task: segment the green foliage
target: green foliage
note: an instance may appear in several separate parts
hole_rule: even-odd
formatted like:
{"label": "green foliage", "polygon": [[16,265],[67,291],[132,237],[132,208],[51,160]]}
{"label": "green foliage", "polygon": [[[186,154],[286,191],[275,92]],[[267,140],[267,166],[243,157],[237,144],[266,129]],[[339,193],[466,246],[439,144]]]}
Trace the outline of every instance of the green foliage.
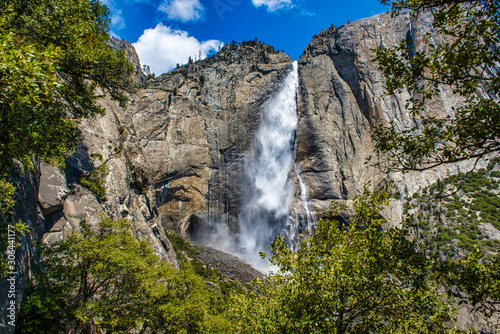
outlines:
{"label": "green foliage", "polygon": [[[405,209],[407,215],[404,225],[410,229],[419,248],[429,256],[442,258],[442,262],[437,262],[434,271],[443,285],[447,287],[448,292],[462,302],[473,306],[473,311],[481,313],[487,319],[500,313],[500,270],[498,252],[500,241],[483,237],[482,232],[479,227],[479,223],[490,223],[499,229],[500,213],[500,202],[496,192],[499,188],[497,176],[493,170],[500,159],[493,159],[488,168],[466,174],[455,175],[442,180],[442,191],[438,183],[422,190],[421,194],[415,194],[407,203]],[[445,195],[452,192],[453,196],[434,197]],[[499,324],[490,323],[494,327]]]}
{"label": "green foliage", "polygon": [[6,0],[0,6],[2,17],[0,21],[1,54],[0,61],[0,120],[0,174],[4,176],[12,167],[12,159],[18,159],[28,168],[32,167],[31,157],[36,156],[47,162],[61,166],[65,158],[74,148],[76,133],[76,125],[75,118],[104,113],[103,109],[96,104],[98,97],[95,88],[100,87],[123,105],[127,101],[123,91],[130,88],[131,81],[132,65],[127,62],[122,53],[115,53],[107,44],[109,37],[107,33],[109,22],[107,9],[97,1],[75,0]]}
{"label": "green foliage", "polygon": [[[47,321],[52,323],[58,319],[66,326],[73,322],[75,330],[79,330],[95,316],[100,327],[118,329],[134,326],[133,319],[120,319],[125,312],[133,312],[134,304],[140,302],[132,293],[138,291],[146,278],[148,268],[156,268],[157,260],[145,241],[140,241],[128,232],[126,221],[113,222],[104,219],[98,231],[94,231],[83,223],[83,232],[72,235],[65,241],[47,247],[43,253],[45,274],[41,277],[22,308],[22,321],[19,327],[20,333],[35,333],[43,330],[38,321]],[[60,313],[55,312],[52,319],[39,315],[46,303],[60,305]],[[109,311],[116,311],[115,315],[110,318]],[[119,325],[114,321],[115,317],[121,321]],[[115,291],[121,291],[118,295]]]}
{"label": "green foliage", "polygon": [[[383,0],[382,3],[391,5],[396,16],[402,9],[409,9],[412,16],[417,16],[430,9],[434,19],[433,30],[442,42],[435,46],[431,41],[432,34],[427,35],[428,42],[425,48],[414,44],[413,39],[402,40],[396,48],[378,49],[376,60],[385,76],[388,94],[398,93],[405,89],[413,94],[406,106],[421,123],[410,130],[398,131],[395,125],[377,127],[373,132],[372,137],[376,144],[376,152],[380,154],[389,154],[389,159],[382,165],[388,169],[409,170],[420,170],[447,163],[483,156],[489,153],[500,151],[500,105],[497,98],[500,93],[500,80],[498,65],[500,58],[500,3],[496,1],[478,1],[401,0],[397,1]],[[456,116],[440,119],[426,115],[427,102],[439,95],[443,85],[449,85],[454,93],[463,97],[466,104],[456,109]]]}
{"label": "green foliage", "polygon": [[93,153],[89,155],[92,160],[93,167],[98,161],[102,163],[97,167],[92,169],[79,179],[80,184],[88,189],[93,192],[99,201],[104,202],[108,200],[106,194],[107,190],[106,185],[106,178],[108,174],[106,167],[107,162],[113,158],[121,154],[121,149],[118,147],[112,147],[110,144],[108,147],[108,155],[107,159],[103,161],[103,155],[99,153]]}
{"label": "green foliage", "polygon": [[[474,311],[482,313],[487,319],[492,316],[500,314],[500,260],[498,257],[494,260],[489,262],[484,262],[484,255],[479,249],[475,249],[467,260],[457,261],[449,261],[441,264],[437,271],[439,273],[441,281],[445,283],[448,288],[449,292],[459,298],[462,303],[468,303],[474,307]],[[493,323],[489,323],[493,327],[500,328],[500,324],[492,317]]]}
{"label": "green foliage", "polygon": [[7,180],[0,179],[0,216],[3,220],[10,213],[14,205],[14,201],[13,198],[15,190],[14,186],[9,182],[5,181]]}
{"label": "green foliage", "polygon": [[[410,9],[410,16],[419,16],[425,11],[433,15],[433,33],[439,35],[440,45],[432,45],[432,34],[427,35],[427,43],[423,46],[412,39],[411,33],[393,49],[378,49],[376,59],[385,75],[388,94],[397,94],[406,89],[411,95],[406,106],[415,118],[417,126],[399,132],[395,124],[376,127],[372,134],[377,154],[389,157],[379,165],[388,170],[423,170],[443,164],[474,158],[481,158],[488,154],[498,155],[500,148],[500,106],[498,99],[500,92],[500,79],[498,65],[500,58],[500,5],[499,1],[383,0],[382,3],[390,4],[396,16],[402,9]],[[478,227],[479,222],[488,222],[499,228],[500,214],[497,173],[491,172],[498,161],[498,157],[491,161],[486,170],[450,177],[411,197],[406,208],[408,215],[405,223],[415,236],[414,240],[427,255],[448,258],[444,263],[437,262],[434,270],[450,292],[464,302],[470,303],[474,309],[487,317],[499,312],[498,259],[490,260],[497,254],[500,243],[495,240],[484,240]],[[427,111],[428,102],[439,95],[443,85],[450,86],[454,94],[461,96],[466,103],[455,110],[455,116],[439,119],[431,116]],[[466,257],[466,260],[449,260]]]}
{"label": "green foliage", "polygon": [[[39,283],[28,291],[28,295],[23,302],[20,315],[21,319],[16,327],[16,333],[44,334],[47,333],[61,333],[65,326],[65,321],[69,321],[67,302],[64,295],[65,291],[58,287],[51,287],[46,283]],[[72,316],[70,320],[75,320]]]}
{"label": "green foliage", "polygon": [[9,256],[15,256],[17,248],[20,246],[19,239],[25,236],[29,229],[27,225],[20,221],[14,223],[8,224],[4,221],[1,221],[0,228],[0,245],[2,253],[0,260],[0,279],[6,275],[10,272],[16,272],[18,268],[15,260],[9,259]]}
{"label": "green foliage", "polygon": [[225,308],[225,307],[229,301],[229,297],[230,293],[243,293],[243,288],[241,284],[224,276],[219,270],[210,268],[204,265],[201,261],[197,259],[197,256],[205,250],[185,240],[181,236],[169,231],[168,236],[176,253],[177,258],[183,260],[180,262],[184,265],[188,264],[194,270],[195,274],[204,279],[209,284],[217,287],[221,294],[218,299],[219,307]]}
{"label": "green foliage", "polygon": [[[372,193],[365,188],[364,195],[354,201],[354,214],[348,227],[331,218],[320,219],[316,233],[303,240],[296,251],[290,250],[283,237],[278,236],[272,244],[270,261],[278,270],[268,275],[264,283],[257,282],[253,293],[235,296],[231,309],[231,316],[238,332],[325,333],[415,333],[448,332],[445,322],[452,320],[452,309],[446,302],[446,297],[433,282],[429,273],[432,262],[414,249],[413,243],[406,239],[405,231],[394,229],[385,232],[381,230],[382,220],[378,211],[389,198],[386,192],[378,190]],[[332,207],[328,217],[339,216],[338,208]]]}
{"label": "green foliage", "polygon": [[[400,42],[396,48],[378,49],[376,59],[386,78],[387,94],[397,94],[405,90],[412,94],[406,106],[416,120],[414,128],[398,131],[395,123],[376,127],[372,134],[377,154],[388,158],[378,165],[387,170],[423,170],[443,164],[492,155],[497,157],[500,150],[500,102],[500,76],[498,64],[500,60],[500,1],[431,0],[381,0],[385,4],[389,4],[395,15],[407,8],[412,19],[426,12],[434,17],[432,33],[427,34],[425,43],[413,40],[410,32],[407,39]],[[481,240],[478,222],[488,222],[499,228],[498,184],[497,173],[487,175],[498,161],[498,157],[490,163],[486,170],[450,178],[435,186],[438,198],[455,191],[455,196],[436,201],[436,196],[429,196],[423,191],[420,199],[415,195],[408,209],[411,214],[407,223],[425,250],[448,258],[463,257],[472,254],[470,259],[463,261],[448,261],[450,268],[436,271],[444,275],[449,271],[450,290],[465,301],[472,302],[475,309],[487,316],[493,314],[480,305],[489,304],[493,313],[499,310],[493,306],[498,304],[498,262],[485,256],[480,262],[476,254],[476,247],[490,256],[498,252],[499,243],[489,240]],[[439,96],[443,86],[447,86],[464,100],[464,104],[454,110],[454,115],[439,119],[433,116],[426,108],[434,98]],[[433,40],[440,40],[439,44],[433,44]]]}
{"label": "green foliage", "polygon": [[197,251],[198,251],[197,246],[192,244],[185,240],[180,236],[170,231],[168,233],[168,237],[175,251],[177,256],[181,258],[184,256],[186,256],[190,258],[194,258]]}
{"label": "green foliage", "polygon": [[57,71],[61,85],[57,91],[59,98],[68,103],[69,111],[73,116],[82,116],[102,113],[103,109],[96,105],[97,95],[94,89],[100,87],[110,94],[112,98],[124,104],[127,99],[123,92],[130,89],[133,66],[126,61],[122,52],[114,52],[108,45],[109,37],[108,33],[110,22],[108,9],[98,1],[74,0],[7,0],[3,2],[12,6],[17,14],[10,24],[13,30],[31,43],[42,49],[51,44],[63,50],[57,62]]}
{"label": "green foliage", "polygon": [[15,261],[9,260],[8,255],[15,255],[16,249],[20,246],[19,239],[25,236],[29,229],[28,225],[20,221],[14,222],[16,223],[7,224],[5,220],[1,220],[0,223],[0,245],[2,253],[0,260],[0,278],[3,277],[10,272],[16,272],[18,268],[17,267],[17,263]]}
{"label": "green foliage", "polygon": [[8,218],[10,215],[15,202],[13,198],[15,191],[15,187],[9,182],[3,179],[0,179],[0,251],[2,255],[0,255],[0,278],[10,272],[16,271],[15,264],[12,262],[9,263],[8,258],[4,257],[4,254],[11,255],[15,254],[15,250],[19,247],[18,238],[24,236],[28,229],[27,225],[20,221],[15,223],[8,224]]}
{"label": "green foliage", "polygon": [[111,333],[129,333],[141,330],[158,333],[196,333],[223,330],[227,324],[216,309],[210,309],[217,299],[217,293],[207,288],[204,280],[195,274],[189,264],[183,263],[183,269],[177,270],[167,263],[158,259],[147,241],[137,239],[130,231],[130,223],[124,220],[112,221],[105,218],[96,230],[83,222],[81,232],[71,235],[67,240],[51,245],[44,250],[43,257],[44,274],[39,277],[22,306],[21,321],[16,329],[21,333],[47,333],[50,328],[51,333],[72,330],[79,334],[87,327],[91,325]]}
{"label": "green foliage", "polygon": [[33,154],[52,164],[62,165],[66,154],[72,150],[73,146],[72,138],[76,132],[76,124],[64,116],[64,111],[56,106],[54,92],[59,84],[56,71],[56,62],[61,56],[61,51],[52,45],[48,45],[43,51],[39,51],[35,46],[28,43],[9,29],[8,19],[12,19],[14,14],[11,9],[0,8],[3,17],[0,20],[0,118],[0,177],[4,177],[13,167],[13,159],[17,159],[30,169],[33,165],[31,158]]}
{"label": "green foliage", "polygon": [[100,201],[105,202],[107,199],[106,194],[107,188],[106,190],[105,179],[108,174],[106,170],[106,164],[104,163],[99,167],[89,173],[83,177],[79,179],[80,184],[92,191]]}

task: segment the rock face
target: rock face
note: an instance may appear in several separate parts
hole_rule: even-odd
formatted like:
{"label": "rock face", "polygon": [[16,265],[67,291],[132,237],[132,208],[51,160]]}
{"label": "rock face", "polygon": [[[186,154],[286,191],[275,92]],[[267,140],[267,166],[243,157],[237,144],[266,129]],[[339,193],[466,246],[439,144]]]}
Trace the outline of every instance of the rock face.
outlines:
{"label": "rock face", "polygon": [[[259,122],[260,105],[265,101],[291,66],[291,60],[286,54],[276,52],[272,47],[258,42],[249,42],[238,45],[227,45],[216,55],[204,60],[184,66],[147,82],[146,87],[134,94],[127,110],[123,111],[110,103],[106,105],[110,119],[106,126],[112,126],[122,132],[117,138],[130,171],[129,183],[136,192],[144,194],[154,215],[160,216],[163,225],[185,236],[191,232],[202,239],[204,231],[212,221],[222,221],[234,228],[239,202],[239,183],[244,154],[248,149]],[[108,132],[103,128],[95,133]],[[97,146],[91,150],[100,150]]]}
{"label": "rock face", "polygon": [[[388,124],[393,120],[399,129],[406,129],[418,123],[405,109],[406,100],[411,96],[406,92],[390,96],[385,95],[383,74],[373,60],[378,47],[393,47],[402,39],[411,38],[418,49],[426,48],[425,34],[431,30],[431,15],[421,15],[418,20],[409,17],[408,12],[404,12],[394,18],[388,13],[357,21],[338,28],[333,27],[320,31],[306,48],[299,61],[300,93],[297,136],[297,158],[303,180],[308,189],[313,210],[319,215],[323,214],[331,200],[348,200],[360,194],[366,182],[378,183],[384,176],[379,170],[365,163],[366,159],[373,154],[374,145],[370,137],[371,128],[377,124]],[[392,174],[391,178],[399,181],[398,186],[404,197],[433,182],[439,177],[456,173],[460,166],[450,166],[424,173]],[[430,112],[437,116],[452,115],[452,107],[462,102],[444,87],[440,96],[432,102]],[[401,217],[401,200],[385,213],[392,223],[397,224]]]}
{"label": "rock face", "polygon": [[146,80],[146,76],[142,70],[139,58],[132,44],[125,40],[121,40],[117,38],[113,37],[109,41],[109,46],[114,50],[119,50],[123,52],[126,60],[130,62],[134,67],[135,69],[133,73],[134,81],[138,84],[143,84]]}
{"label": "rock face", "polygon": [[52,213],[61,209],[66,198],[69,195],[70,191],[66,184],[66,179],[63,173],[54,167],[43,164],[39,167],[41,173],[38,196],[38,202],[44,216],[48,216]]}
{"label": "rock face", "polygon": [[[202,239],[210,221],[235,222],[239,200],[238,179],[244,153],[249,145],[259,121],[259,107],[273,91],[291,64],[291,58],[260,42],[249,42],[240,45],[226,46],[215,56],[177,69],[141,85],[130,97],[130,103],[125,110],[109,99],[104,99],[100,102],[106,110],[106,115],[82,121],[80,125],[81,141],[76,153],[67,160],[67,165],[64,174],[43,165],[40,180],[39,204],[43,212],[47,232],[44,237],[45,242],[56,242],[78,229],[81,219],[96,225],[104,214],[116,219],[125,218],[133,222],[136,236],[149,240],[161,258],[177,265],[171,245],[163,230],[165,226],[187,237]],[[114,47],[123,49],[127,58],[135,65],[137,82],[143,82],[137,56],[129,43],[113,39],[111,43]],[[93,179],[102,182],[104,193],[97,194],[82,186],[80,179],[95,174]]]}
{"label": "rock face", "polygon": [[16,240],[20,245],[15,252],[15,256],[13,267],[8,268],[9,273],[0,280],[0,322],[0,334],[14,333],[15,327],[12,325],[17,321],[21,303],[25,295],[25,286],[32,277],[35,265],[38,261],[35,247],[36,241],[42,237],[45,230],[43,223],[43,218],[42,213],[37,204],[37,197],[39,185],[39,171],[21,171],[21,168],[17,167],[9,174],[8,181],[16,186],[16,191],[14,197],[16,204],[13,209],[12,215],[7,224],[14,224],[21,221],[30,227],[30,233],[27,233],[23,238]]}

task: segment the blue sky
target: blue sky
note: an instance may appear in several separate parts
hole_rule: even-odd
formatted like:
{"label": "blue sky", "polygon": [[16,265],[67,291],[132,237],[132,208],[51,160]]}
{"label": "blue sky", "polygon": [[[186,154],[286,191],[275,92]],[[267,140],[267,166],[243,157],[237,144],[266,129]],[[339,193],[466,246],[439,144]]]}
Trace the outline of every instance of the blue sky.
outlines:
{"label": "blue sky", "polygon": [[290,55],[296,61],[305,47],[311,40],[312,36],[320,31],[333,25],[339,26],[348,22],[388,11],[388,7],[381,5],[378,0],[341,1],[289,0],[100,0],[110,8],[112,22],[111,35],[124,39],[134,44],[142,63],[150,65],[152,71],[158,75],[171,69],[178,63],[183,64],[187,62],[189,56],[204,58],[207,54],[217,51],[219,47],[234,40],[238,42],[257,38]]}

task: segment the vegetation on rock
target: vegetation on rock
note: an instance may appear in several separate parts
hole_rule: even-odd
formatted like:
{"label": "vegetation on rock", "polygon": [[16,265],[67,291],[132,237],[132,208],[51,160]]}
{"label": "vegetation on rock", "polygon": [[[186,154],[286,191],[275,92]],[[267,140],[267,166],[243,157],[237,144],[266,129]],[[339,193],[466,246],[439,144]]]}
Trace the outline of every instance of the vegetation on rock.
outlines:
{"label": "vegetation on rock", "polygon": [[186,241],[181,237],[173,232],[169,232],[168,237],[171,242],[177,257],[181,262],[181,267],[188,263],[197,275],[210,285],[217,286],[221,293],[219,300],[219,309],[225,309],[229,300],[230,293],[242,293],[246,287],[238,281],[230,279],[223,274],[220,270],[211,268],[203,264],[200,260],[196,258],[198,253],[204,251],[195,245]]}
{"label": "vegetation on rock", "polygon": [[106,194],[105,177],[107,176],[106,165],[104,162],[102,165],[95,169],[90,172],[79,180],[82,185],[92,191],[101,202],[105,202],[107,199]]}
{"label": "vegetation on rock", "polygon": [[[475,158],[498,157],[500,150],[500,74],[498,65],[500,61],[500,5],[499,1],[383,0],[382,3],[391,5],[394,14],[398,15],[401,10],[408,9],[411,18],[428,12],[432,15],[434,32],[440,39],[440,43],[432,44],[433,34],[429,33],[423,46],[411,39],[411,34],[395,48],[379,48],[376,57],[385,76],[388,94],[397,94],[406,89],[411,95],[406,107],[411,111],[417,122],[413,128],[398,130],[395,124],[376,127],[372,134],[376,147],[376,153],[385,157],[380,166],[389,170],[424,170],[440,165]],[[414,196],[409,202],[410,216],[406,223],[416,231],[418,237],[424,236],[423,250],[437,250],[441,255],[462,258],[462,260],[438,262],[434,270],[448,287],[450,292],[465,302],[469,302],[486,317],[499,314],[500,299],[498,242],[478,240],[478,223],[490,223],[498,228],[498,173],[491,170],[498,159],[494,159],[488,169],[450,177]],[[438,118],[427,112],[428,102],[439,95],[444,86],[451,87],[452,91],[463,98],[464,104],[456,108],[454,117]],[[425,209],[417,213],[414,208]],[[436,197],[441,198],[441,202],[435,202]],[[442,198],[446,193],[454,195]]]}
{"label": "vegetation on rock", "polygon": [[[500,200],[496,192],[499,188],[497,179],[491,176],[495,172],[489,172],[483,169],[476,172],[472,172],[466,175],[462,174],[451,176],[413,195],[405,204],[405,226],[412,228],[412,232],[419,240],[419,247],[428,251],[436,251],[438,256],[456,259],[464,258],[478,247],[485,253],[495,253],[500,245],[500,241],[483,237],[479,224],[489,223],[500,230],[499,221]],[[442,194],[438,190],[440,182],[443,186],[443,191],[453,192],[453,195],[435,198],[437,193]]]}

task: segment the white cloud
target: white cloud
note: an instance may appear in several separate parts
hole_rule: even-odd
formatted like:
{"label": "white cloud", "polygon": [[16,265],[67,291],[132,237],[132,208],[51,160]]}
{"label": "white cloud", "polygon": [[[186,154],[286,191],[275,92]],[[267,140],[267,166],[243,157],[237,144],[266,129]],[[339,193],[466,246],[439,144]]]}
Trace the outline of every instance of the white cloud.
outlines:
{"label": "white cloud", "polygon": [[189,57],[196,58],[201,54],[202,59],[206,57],[211,51],[216,51],[224,44],[220,41],[216,40],[210,40],[202,42],[198,41],[195,37],[189,36],[188,32],[180,30],[174,30],[160,23],[154,28],[145,30],[136,43],[133,44],[139,56],[142,65],[146,64],[150,66],[151,72],[159,75],[175,68],[177,63],[184,64],[188,62]]}
{"label": "white cloud", "polygon": [[293,5],[292,0],[252,0],[252,2],[255,7],[266,6],[268,12],[273,12],[282,9],[288,9],[293,7]]}
{"label": "white cloud", "polygon": [[[116,1],[114,0],[101,0],[100,2],[103,4],[107,6],[110,11],[111,27],[114,30],[120,30],[124,28],[125,28],[125,21],[122,15],[122,9],[117,8]],[[115,33],[116,32],[111,32],[110,35]]]}
{"label": "white cloud", "polygon": [[202,19],[204,15],[205,9],[199,0],[165,0],[158,8],[159,11],[167,14],[168,19],[174,20],[178,20],[183,22],[192,21],[196,21]]}
{"label": "white cloud", "polygon": [[111,27],[115,29],[120,30],[124,28],[125,26],[125,21],[123,17],[122,16],[122,10],[120,9],[115,9],[112,11],[111,20]]}

